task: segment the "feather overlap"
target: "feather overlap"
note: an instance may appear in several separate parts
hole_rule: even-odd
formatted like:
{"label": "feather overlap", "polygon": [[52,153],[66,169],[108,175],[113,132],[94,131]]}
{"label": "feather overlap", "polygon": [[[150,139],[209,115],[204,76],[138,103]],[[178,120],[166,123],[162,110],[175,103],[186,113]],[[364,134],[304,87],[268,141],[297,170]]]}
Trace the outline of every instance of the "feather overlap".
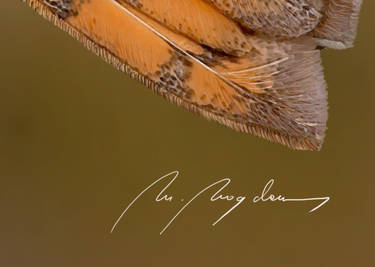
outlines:
{"label": "feather overlap", "polygon": [[[354,39],[355,29],[355,20],[358,16],[360,0],[332,0],[328,5],[323,0],[288,1],[284,0],[261,1],[257,0],[208,1],[202,0],[89,0],[24,0],[38,12],[81,41],[90,49],[121,70],[138,79],[166,98],[192,111],[237,130],[250,133],[298,149],[320,150],[324,139],[327,117],[327,108],[325,84],[317,45],[332,42],[350,45]],[[337,14],[331,3],[331,2],[344,1],[346,9],[338,9]],[[343,32],[348,27],[349,34],[333,35],[331,27]],[[334,18],[344,12],[349,13],[348,20]],[[352,9],[350,3],[358,3]]]}

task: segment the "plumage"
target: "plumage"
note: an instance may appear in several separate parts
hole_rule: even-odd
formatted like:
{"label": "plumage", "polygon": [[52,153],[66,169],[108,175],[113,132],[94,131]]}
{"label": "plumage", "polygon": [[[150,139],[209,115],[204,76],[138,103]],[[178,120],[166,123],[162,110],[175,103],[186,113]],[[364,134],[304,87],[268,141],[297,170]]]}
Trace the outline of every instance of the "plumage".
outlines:
{"label": "plumage", "polygon": [[[199,114],[237,130],[250,133],[288,146],[294,149],[319,150],[324,140],[327,117],[327,108],[325,84],[321,66],[319,45],[336,46],[340,44],[350,45],[354,39],[360,0],[307,0],[303,1],[271,0],[266,1],[256,0],[183,0],[24,0],[39,13],[82,42],[90,49],[120,70],[130,74],[169,100]],[[347,3],[335,9],[336,2]],[[347,14],[346,21],[341,14]]]}
{"label": "plumage", "polygon": [[328,47],[336,49],[344,49],[353,46],[356,34],[359,13],[362,2],[362,0],[330,0],[325,7],[324,12],[324,16],[319,24],[312,34],[316,39],[318,43],[322,46]]}
{"label": "plumage", "polygon": [[186,0],[182,1],[170,0],[120,0],[119,3],[127,3],[169,28],[182,34],[200,43],[225,52],[225,53],[237,55],[249,52],[252,48],[250,40],[245,35],[236,23],[219,12],[211,5],[201,0]]}
{"label": "plumage", "polygon": [[248,29],[255,30],[274,37],[297,37],[313,30],[318,24],[322,15],[321,11],[323,6],[322,4],[324,0],[206,0],[214,5],[225,14],[241,24],[243,26]]}

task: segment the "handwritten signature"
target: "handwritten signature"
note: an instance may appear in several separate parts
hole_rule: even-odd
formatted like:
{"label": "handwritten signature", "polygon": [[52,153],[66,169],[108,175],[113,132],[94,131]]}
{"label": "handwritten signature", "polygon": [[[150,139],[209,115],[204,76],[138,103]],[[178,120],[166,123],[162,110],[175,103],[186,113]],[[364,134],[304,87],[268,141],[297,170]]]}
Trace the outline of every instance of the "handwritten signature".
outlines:
{"label": "handwritten signature", "polygon": [[[180,209],[168,222],[163,228],[160,233],[161,236],[179,215],[196,199],[208,190],[214,187],[219,187],[219,189],[211,196],[210,201],[214,202],[220,200],[222,200],[235,203],[230,208],[215,221],[211,224],[214,226],[222,220],[248,198],[245,196],[230,194],[222,194],[222,192],[231,182],[231,178],[224,178],[213,183],[204,188],[196,194],[187,202]],[[157,179],[137,195],[127,206],[115,222],[111,229],[111,234],[113,232],[128,210],[134,205],[137,200],[151,188],[156,185],[161,181],[170,179],[169,183],[159,192],[155,199],[156,202],[166,201],[171,203],[174,199],[174,196],[168,195],[166,192],[168,188],[172,185],[179,175],[179,171],[173,171]],[[309,211],[309,213],[316,211],[330,200],[330,197],[295,198],[288,198],[282,195],[276,195],[269,193],[275,181],[274,179],[270,179],[263,189],[260,195],[253,197],[251,201],[254,203],[271,201],[272,202],[278,201],[281,202],[291,202],[314,201],[320,201],[319,204]]]}

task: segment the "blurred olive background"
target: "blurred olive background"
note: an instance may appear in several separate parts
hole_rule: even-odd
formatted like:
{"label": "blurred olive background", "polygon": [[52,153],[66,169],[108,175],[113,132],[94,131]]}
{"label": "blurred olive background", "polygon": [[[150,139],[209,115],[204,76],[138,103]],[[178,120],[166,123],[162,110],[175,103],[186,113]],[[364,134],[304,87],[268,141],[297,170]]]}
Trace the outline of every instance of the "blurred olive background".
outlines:
{"label": "blurred olive background", "polygon": [[[327,137],[321,152],[297,152],[249,135],[239,133],[201,118],[171,104],[105,63],[66,34],[38,16],[21,1],[2,1],[0,17],[0,77],[0,266],[72,266],[265,266],[269,267],[326,266],[374,266],[374,184],[375,134],[374,23],[375,1],[365,1],[362,11],[356,48],[343,51],[325,50],[323,56],[330,105]],[[144,188],[157,178],[174,170],[180,170],[180,177],[168,191],[178,199],[189,199],[204,187],[227,176],[233,179],[227,191],[252,196],[259,193],[270,178],[277,180],[272,191],[291,197],[307,197],[330,196],[331,200],[315,213],[307,214],[315,203],[275,203],[243,204],[216,226],[210,225],[232,205],[224,202],[211,203],[207,194],[193,202],[161,237],[158,233],[182,205],[180,201],[155,203],[154,199],[161,186],[152,189],[131,208],[112,235],[109,230],[126,205]]]}

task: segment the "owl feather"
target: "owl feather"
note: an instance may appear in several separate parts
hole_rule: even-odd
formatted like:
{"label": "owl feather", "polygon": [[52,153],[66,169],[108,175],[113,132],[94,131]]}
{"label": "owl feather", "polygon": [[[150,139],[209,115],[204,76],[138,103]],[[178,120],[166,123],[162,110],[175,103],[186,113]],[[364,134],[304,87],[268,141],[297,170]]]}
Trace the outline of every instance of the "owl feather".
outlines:
{"label": "owl feather", "polygon": [[327,119],[326,87],[321,65],[319,45],[340,48],[351,46],[354,40],[356,26],[361,1],[353,0],[215,0],[24,0],[36,11],[81,42],[89,49],[120,70],[137,79],[168,100],[198,114],[232,128],[283,144],[293,149],[310,150],[320,150],[324,139]]}

